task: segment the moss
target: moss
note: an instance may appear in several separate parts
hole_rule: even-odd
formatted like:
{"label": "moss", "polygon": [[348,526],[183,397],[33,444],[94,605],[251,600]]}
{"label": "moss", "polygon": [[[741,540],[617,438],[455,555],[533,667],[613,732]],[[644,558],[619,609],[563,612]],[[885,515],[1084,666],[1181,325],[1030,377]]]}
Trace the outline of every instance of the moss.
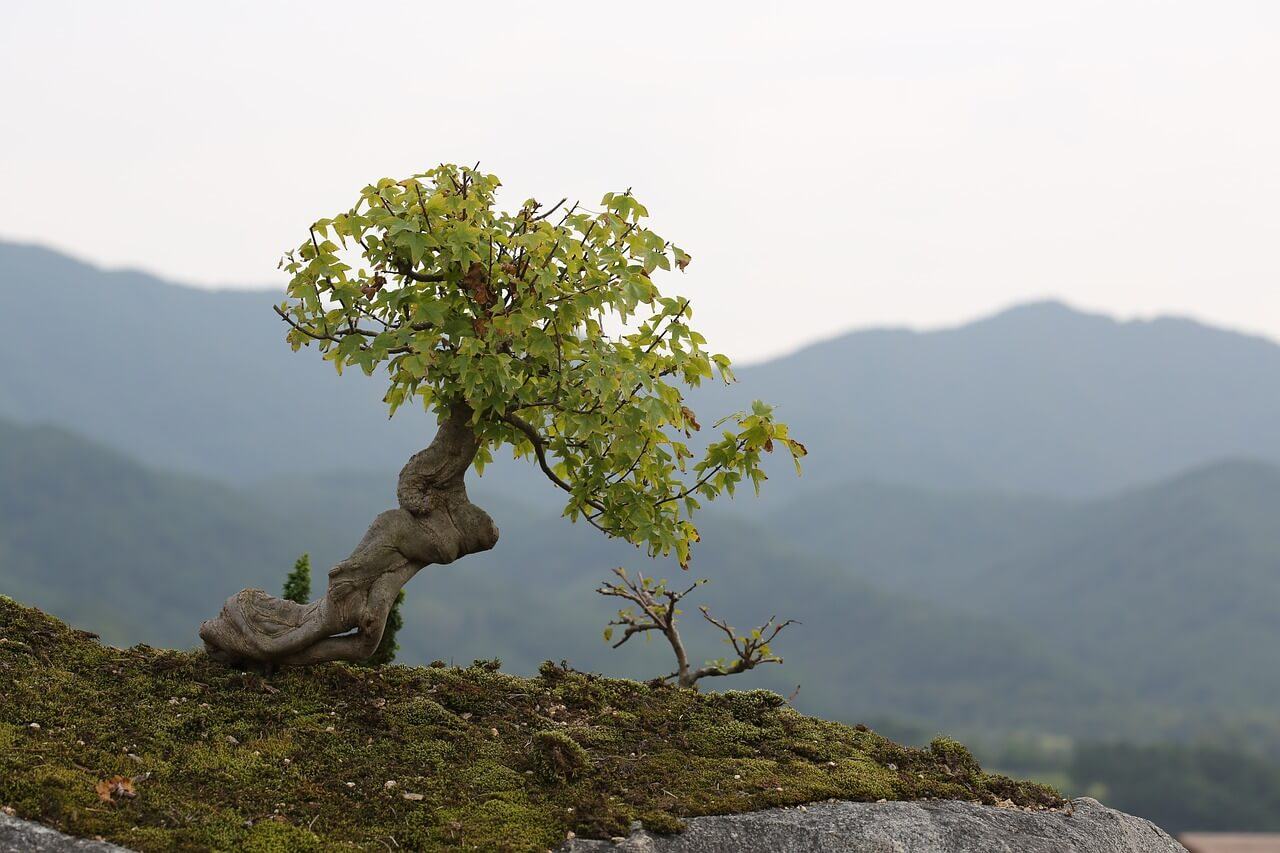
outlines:
{"label": "moss", "polygon": [[283,821],[267,820],[254,823],[244,840],[242,849],[248,853],[306,853],[306,851],[319,851],[324,849],[318,836],[304,828],[293,826]]}
{"label": "moss", "polygon": [[533,762],[535,773],[547,781],[568,781],[582,776],[590,765],[589,755],[574,739],[564,732],[557,730],[545,730],[534,733],[532,741]]}
{"label": "moss", "polygon": [[981,774],[981,769],[969,750],[959,742],[947,737],[939,736],[929,743],[929,751],[943,768],[954,777],[966,779],[971,779]]}
{"label": "moss", "polygon": [[[0,805],[79,836],[100,836],[138,850],[482,849],[546,851],[572,831],[587,838],[623,834],[635,819],[658,832],[677,831],[688,817],[839,798],[862,800],[947,797],[1035,806],[1057,806],[1061,798],[1050,788],[984,773],[960,743],[939,738],[926,751],[902,747],[866,729],[805,717],[766,691],[709,694],[598,677],[549,664],[532,680],[505,675],[490,661],[464,668],[356,667],[334,664],[262,677],[225,668],[201,654],[107,647],[37,611],[0,597]],[[95,793],[96,782],[117,775],[133,778],[138,796],[106,803]]]}

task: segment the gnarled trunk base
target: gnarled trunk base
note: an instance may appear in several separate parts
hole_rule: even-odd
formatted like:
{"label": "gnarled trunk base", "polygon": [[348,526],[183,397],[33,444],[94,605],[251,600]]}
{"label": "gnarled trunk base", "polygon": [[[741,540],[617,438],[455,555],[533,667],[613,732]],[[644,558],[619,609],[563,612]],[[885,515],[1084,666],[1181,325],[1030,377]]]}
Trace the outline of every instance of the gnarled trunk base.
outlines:
{"label": "gnarled trunk base", "polygon": [[387,619],[400,588],[425,565],[449,563],[468,554],[491,549],[497,542],[499,531],[489,515],[468,500],[463,479],[479,445],[468,423],[472,412],[465,406],[456,406],[442,424],[430,446],[410,459],[400,474],[397,492],[400,508],[379,514],[351,555],[331,570],[325,597],[303,606],[256,589],[245,589],[228,599],[217,617],[201,624],[199,633],[209,654],[228,663],[256,662],[268,665],[302,665],[335,660],[357,661],[369,658],[378,647]]}

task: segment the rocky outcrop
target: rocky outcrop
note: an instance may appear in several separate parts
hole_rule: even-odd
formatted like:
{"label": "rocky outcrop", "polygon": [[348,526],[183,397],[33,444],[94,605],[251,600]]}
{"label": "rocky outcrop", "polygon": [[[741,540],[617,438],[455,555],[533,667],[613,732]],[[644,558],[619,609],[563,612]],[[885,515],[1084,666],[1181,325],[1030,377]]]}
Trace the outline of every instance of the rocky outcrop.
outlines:
{"label": "rocky outcrop", "polygon": [[0,812],[0,853],[73,853],[129,853],[125,849],[108,843],[76,838],[66,835],[48,827]]}
{"label": "rocky outcrop", "polygon": [[628,838],[611,841],[572,840],[562,847],[562,853],[617,851],[624,853],[739,853],[743,851],[772,851],[776,853],[1187,853],[1182,845],[1148,821],[1110,809],[1087,797],[1071,801],[1066,809],[1031,811],[978,805],[954,801],[888,802],[875,803],[833,802],[731,815],[689,819],[687,829],[678,835],[660,836],[636,829]]}
{"label": "rocky outcrop", "polygon": [[[1184,847],[1149,821],[1110,809],[1089,798],[1074,799],[1066,809],[1030,811],[950,801],[860,803],[832,802],[731,815],[700,817],[689,820],[685,832],[662,837],[636,828],[629,837],[606,841],[574,839],[561,846],[561,853],[741,853],[746,850],[766,853],[1187,853]],[[0,813],[0,853],[128,853],[127,849],[103,842],[73,838],[44,826]]]}

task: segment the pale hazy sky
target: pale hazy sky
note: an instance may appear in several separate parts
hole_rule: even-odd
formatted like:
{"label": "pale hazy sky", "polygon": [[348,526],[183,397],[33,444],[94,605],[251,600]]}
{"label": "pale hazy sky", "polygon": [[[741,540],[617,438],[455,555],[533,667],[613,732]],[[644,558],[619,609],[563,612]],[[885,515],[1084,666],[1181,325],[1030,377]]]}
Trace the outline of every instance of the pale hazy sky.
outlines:
{"label": "pale hazy sky", "polygon": [[1171,312],[1280,337],[1280,2],[1046,2],[642,3],[8,2],[0,22],[0,238],[37,241],[107,266],[135,266],[191,284],[239,286],[279,283],[276,261],[313,219],[347,208],[361,185],[382,175],[400,177],[442,161],[475,162],[503,177],[512,206],[525,197],[597,199],[603,191],[631,186],[653,213],[653,227],[692,251],[695,263],[672,286],[691,298],[713,346],[751,360],[855,327],[893,323],[925,327],[954,323],[1020,301],[1048,296],[1126,316]]}

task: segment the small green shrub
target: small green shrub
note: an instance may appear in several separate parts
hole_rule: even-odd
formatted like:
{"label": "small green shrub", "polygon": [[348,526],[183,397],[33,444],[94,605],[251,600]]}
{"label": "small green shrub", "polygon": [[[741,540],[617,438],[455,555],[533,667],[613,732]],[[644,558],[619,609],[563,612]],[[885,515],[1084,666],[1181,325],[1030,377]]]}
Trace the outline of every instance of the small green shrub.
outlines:
{"label": "small green shrub", "polygon": [[289,574],[283,587],[282,597],[299,604],[307,604],[309,600],[311,591],[310,562],[308,553],[303,553],[296,561],[293,569]]}

